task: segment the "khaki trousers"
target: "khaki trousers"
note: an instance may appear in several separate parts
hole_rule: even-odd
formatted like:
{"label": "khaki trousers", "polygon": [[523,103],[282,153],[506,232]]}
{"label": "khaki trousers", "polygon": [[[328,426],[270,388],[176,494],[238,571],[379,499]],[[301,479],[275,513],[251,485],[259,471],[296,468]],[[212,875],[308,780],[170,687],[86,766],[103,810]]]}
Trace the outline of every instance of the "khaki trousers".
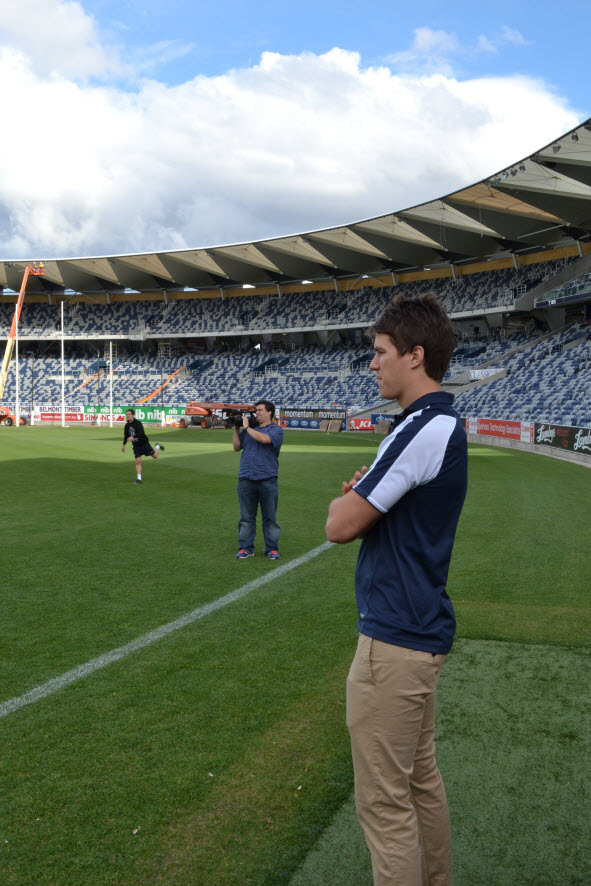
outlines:
{"label": "khaki trousers", "polygon": [[451,832],[445,788],[435,761],[434,725],[436,688],[446,656],[422,652],[388,644],[360,635],[356,654],[347,681],[347,724],[351,735],[357,813],[372,857],[374,886],[451,886]]}

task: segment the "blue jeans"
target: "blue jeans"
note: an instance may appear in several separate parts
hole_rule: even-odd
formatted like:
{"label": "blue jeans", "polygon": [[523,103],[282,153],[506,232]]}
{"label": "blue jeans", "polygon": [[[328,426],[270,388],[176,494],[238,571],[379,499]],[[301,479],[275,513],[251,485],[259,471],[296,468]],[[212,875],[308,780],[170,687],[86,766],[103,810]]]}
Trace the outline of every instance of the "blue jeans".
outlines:
{"label": "blue jeans", "polygon": [[238,494],[240,510],[240,517],[238,525],[238,537],[239,549],[244,549],[250,553],[254,553],[257,508],[260,502],[263,533],[265,545],[264,553],[278,549],[280,527],[276,520],[276,513],[278,498],[278,490],[277,477],[255,481],[244,478],[238,478]]}

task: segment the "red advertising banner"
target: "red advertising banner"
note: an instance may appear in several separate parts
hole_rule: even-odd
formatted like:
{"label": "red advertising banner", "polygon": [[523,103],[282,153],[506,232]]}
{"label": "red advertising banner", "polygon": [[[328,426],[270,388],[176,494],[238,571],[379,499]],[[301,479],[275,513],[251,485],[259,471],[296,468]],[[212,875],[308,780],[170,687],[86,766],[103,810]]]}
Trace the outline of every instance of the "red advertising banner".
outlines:
{"label": "red advertising banner", "polygon": [[467,434],[472,434],[510,439],[522,442],[530,443],[534,443],[535,423],[530,421],[518,421],[495,419],[467,418],[465,422],[465,426]]}
{"label": "red advertising banner", "polygon": [[470,420],[470,429],[469,433],[475,433],[481,435],[504,438],[522,441],[521,428],[522,423],[519,421],[514,421],[477,418],[476,423],[476,431],[473,430],[474,421]]}
{"label": "red advertising banner", "polygon": [[[43,412],[41,413],[33,413],[32,417],[34,421],[49,421],[56,422],[61,421],[61,412],[50,412],[52,413]],[[83,413],[75,413],[65,412],[65,420],[68,422],[82,422],[86,419]]]}
{"label": "red advertising banner", "polygon": [[[105,414],[87,413],[75,412],[75,413],[65,411],[65,421],[69,423],[76,423],[97,424],[95,423],[106,424],[111,422],[111,414]],[[60,410],[55,412],[34,412],[31,417],[34,422],[40,421],[43,422],[49,421],[54,422],[61,422],[62,414]],[[114,423],[124,423],[126,419],[125,415],[115,414],[112,417]]]}
{"label": "red advertising banner", "polygon": [[362,419],[349,419],[348,426],[349,430],[353,430],[374,431],[375,429],[370,418],[366,418]]}

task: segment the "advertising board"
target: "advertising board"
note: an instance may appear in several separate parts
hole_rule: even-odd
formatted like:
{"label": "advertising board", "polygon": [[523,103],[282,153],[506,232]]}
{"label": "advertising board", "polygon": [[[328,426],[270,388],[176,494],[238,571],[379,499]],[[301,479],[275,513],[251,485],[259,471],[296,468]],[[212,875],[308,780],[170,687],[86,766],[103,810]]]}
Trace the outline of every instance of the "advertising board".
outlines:
{"label": "advertising board", "polygon": [[532,443],[583,454],[591,456],[591,427],[567,426],[529,421],[516,421],[496,419],[487,419],[468,417],[464,420],[467,434],[504,438],[526,443]]}
{"label": "advertising board", "polygon": [[[467,433],[516,440],[522,442],[522,422],[497,419],[479,418],[477,419],[471,418],[466,419],[466,427]],[[530,430],[530,435],[533,436],[533,430]]]}
{"label": "advertising board", "polygon": [[279,421],[282,427],[286,428],[318,430],[322,421],[340,419],[344,424],[346,417],[346,410],[334,408],[334,409],[285,408],[281,407],[279,410]]}
{"label": "advertising board", "polygon": [[578,452],[591,455],[591,428],[562,426],[550,424],[535,423],[535,427],[534,442],[541,445],[567,450],[573,452]]}
{"label": "advertising board", "polygon": [[[65,410],[65,422],[70,423],[106,423],[111,424],[111,413],[108,405],[90,405],[76,406],[66,405]],[[170,407],[140,406],[132,406],[135,411],[136,418],[148,425],[161,425],[164,417],[170,416],[172,420],[185,415],[185,406]],[[31,416],[33,422],[52,422],[61,421],[62,407],[54,405],[33,408]],[[125,422],[125,411],[130,408],[129,405],[114,405],[112,419],[114,423],[121,424]]]}
{"label": "advertising board", "polygon": [[359,419],[355,418],[353,419],[349,419],[348,424],[349,430],[358,431],[374,431],[375,427],[373,423],[371,418],[365,418]]}

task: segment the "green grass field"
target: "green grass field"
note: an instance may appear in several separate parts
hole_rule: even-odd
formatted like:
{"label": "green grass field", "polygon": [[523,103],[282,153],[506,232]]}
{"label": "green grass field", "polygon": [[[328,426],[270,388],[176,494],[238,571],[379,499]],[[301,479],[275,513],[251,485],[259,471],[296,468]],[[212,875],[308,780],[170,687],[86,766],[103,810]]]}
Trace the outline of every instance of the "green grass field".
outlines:
{"label": "green grass field", "polygon": [[[357,467],[371,462],[379,441],[372,436],[287,432],[280,462],[281,562],[272,563],[261,556],[237,562],[237,455],[231,451],[231,431],[152,430],[149,438],[165,443],[166,453],[144,465],[142,486],[135,486],[133,457],[120,451],[120,431],[100,428],[24,428],[0,428],[0,469],[5,498],[1,520],[4,557],[3,605],[0,626],[0,884],[15,886],[242,886],[371,886],[370,864],[351,804],[352,774],[344,708],[344,683],[357,640],[353,580],[357,545],[323,547],[327,504]],[[453,823],[456,886],[588,886],[591,880],[588,845],[591,820],[589,667],[591,646],[590,471],[583,467],[516,451],[473,446],[470,453],[470,487],[457,538],[448,587],[458,615],[458,639],[446,665],[439,690],[438,759],[447,784]],[[189,613],[194,615],[168,633],[149,634]],[[207,606],[241,588],[243,595],[221,607]],[[64,682],[63,675],[90,662],[93,666]],[[36,699],[22,698],[40,686]]]}

